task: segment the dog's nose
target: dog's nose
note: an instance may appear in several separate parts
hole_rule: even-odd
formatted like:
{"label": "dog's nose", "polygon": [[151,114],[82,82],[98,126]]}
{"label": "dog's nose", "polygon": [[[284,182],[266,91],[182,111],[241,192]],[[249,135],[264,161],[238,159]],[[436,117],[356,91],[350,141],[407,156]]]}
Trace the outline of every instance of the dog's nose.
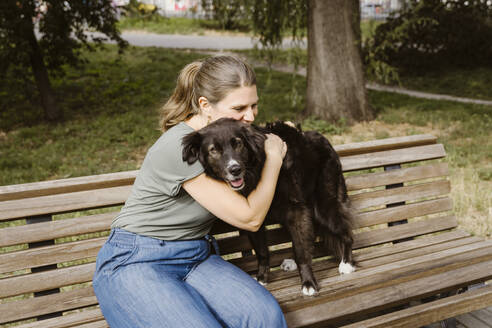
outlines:
{"label": "dog's nose", "polygon": [[241,166],[238,164],[232,164],[234,165],[230,165],[228,168],[229,173],[235,176],[239,175],[241,172]]}

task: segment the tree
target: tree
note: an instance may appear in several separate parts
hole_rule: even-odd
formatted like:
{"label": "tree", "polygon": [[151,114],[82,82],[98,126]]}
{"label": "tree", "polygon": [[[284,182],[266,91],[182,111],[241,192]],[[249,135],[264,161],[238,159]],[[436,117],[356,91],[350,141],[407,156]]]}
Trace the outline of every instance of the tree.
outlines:
{"label": "tree", "polygon": [[[108,37],[117,42],[121,50],[126,46],[126,42],[121,38],[116,26],[116,10],[112,5],[112,0],[79,0],[71,1],[49,0],[1,0],[0,5],[0,74],[5,75],[8,69],[14,66],[27,75],[32,74],[39,92],[46,119],[52,121],[61,119],[63,114],[57,105],[55,96],[50,83],[49,73],[62,73],[62,65],[67,64],[75,66],[81,63],[80,50],[84,47],[90,50],[95,49],[91,41],[98,45]],[[90,36],[85,32],[90,29],[101,32],[105,36]],[[36,38],[36,31],[39,31],[40,37]]]}
{"label": "tree", "polygon": [[337,0],[333,1],[315,0],[309,0],[308,11],[308,60],[306,105],[305,114],[314,116],[333,121],[343,118],[350,122],[368,120],[374,117],[367,100],[361,56],[360,43],[360,9],[358,0]]}
{"label": "tree", "polygon": [[303,116],[315,116],[326,120],[335,121],[344,119],[349,123],[373,118],[373,112],[367,101],[361,56],[360,41],[360,9],[358,0],[334,0],[330,1],[320,0],[255,0],[253,12],[253,27],[263,46],[279,46],[286,31],[290,31],[295,41],[304,38],[303,32],[307,27],[308,41],[308,58],[306,104]]}

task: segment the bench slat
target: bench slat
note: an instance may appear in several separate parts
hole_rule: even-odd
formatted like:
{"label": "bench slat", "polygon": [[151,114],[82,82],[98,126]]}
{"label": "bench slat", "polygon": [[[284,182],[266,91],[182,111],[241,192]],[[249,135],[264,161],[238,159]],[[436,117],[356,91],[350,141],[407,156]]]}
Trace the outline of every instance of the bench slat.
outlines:
{"label": "bench slat", "polygon": [[[371,274],[386,271],[393,271],[395,267],[387,265],[397,262],[403,267],[402,261],[409,261],[409,259],[415,259],[412,265],[418,264],[416,262],[424,256],[430,256],[430,254],[445,251],[449,251],[467,245],[477,248],[484,248],[484,244],[480,245],[483,240],[477,237],[469,237],[427,245],[422,245],[408,250],[400,251],[395,250],[390,246],[388,253],[384,256],[378,256],[378,252],[361,252],[354,254],[354,258],[357,264],[357,271],[366,270],[359,278],[364,279]],[[317,279],[327,285],[332,289],[335,282],[332,277],[338,277],[338,263],[332,260],[314,262],[313,271]],[[300,285],[299,278],[297,272],[285,272],[281,270],[271,272],[272,282],[268,284],[268,289],[272,291],[285,289],[288,286]],[[469,252],[469,248],[463,249],[463,248],[452,254],[457,254],[465,252]],[[370,270],[379,266],[381,271]]]}
{"label": "bench slat", "polygon": [[61,220],[11,227],[0,229],[0,247],[21,244],[37,242],[47,240],[52,240],[58,238],[108,230],[113,219],[119,212],[111,212],[109,213],[99,214],[69,219]]}
{"label": "bench slat", "polygon": [[[63,237],[109,230],[111,222],[118,212],[112,212],[108,213],[93,215],[75,218],[35,224],[11,227],[0,229],[0,247],[50,240]],[[358,215],[355,224],[355,228],[363,227],[426,215],[452,210],[452,201],[448,198],[440,198],[401,206],[360,213]],[[235,231],[238,229],[217,220],[212,231],[213,234]]]}
{"label": "bench slat", "polygon": [[383,229],[371,230],[358,233],[354,235],[354,243],[353,248],[355,249],[372,246],[403,239],[451,229],[455,228],[457,225],[457,220],[453,215],[451,216],[438,217],[414,222],[410,222],[406,224],[397,225]]}
{"label": "bench slat", "polygon": [[32,292],[54,289],[60,287],[91,281],[95,270],[95,263],[88,263],[90,264],[85,264],[36,273],[23,275],[5,279],[0,279],[0,298],[14,296]]}
{"label": "bench slat", "polygon": [[340,156],[345,156],[388,150],[418,146],[431,144],[435,144],[438,139],[434,136],[426,134],[417,135],[409,136],[388,138],[368,141],[339,145],[335,145],[334,148]]}
{"label": "bench slat", "polygon": [[434,145],[430,145],[401,149],[384,151],[373,153],[348,156],[339,158],[342,164],[343,172],[380,167],[397,164],[413,163],[414,162],[442,158],[446,156],[443,144],[436,144]]}
{"label": "bench slat", "polygon": [[349,197],[351,200],[352,204],[356,209],[361,210],[366,208],[384,205],[401,202],[417,200],[429,197],[435,197],[449,194],[451,190],[450,187],[450,182],[447,180],[440,180],[436,181],[390,189],[380,190],[356,194]]}
{"label": "bench slat", "polygon": [[20,325],[14,327],[19,328],[66,328],[78,326],[78,325],[97,321],[104,320],[104,318],[99,308],[87,310],[72,314],[62,316],[62,317],[53,318]]}
{"label": "bench slat", "polygon": [[369,227],[369,226],[391,222],[394,222],[406,219],[444,212],[451,211],[453,204],[449,197],[441,198],[414,203],[371,211],[360,213],[357,214],[354,224],[355,228]]}
{"label": "bench slat", "polygon": [[0,221],[39,215],[46,214],[51,214],[75,211],[79,210],[123,204],[129,196],[132,186],[121,186],[116,187],[63,194],[37,197],[26,199],[4,201],[0,203]]}
{"label": "bench slat", "polygon": [[93,291],[92,287],[87,287],[49,295],[0,304],[0,323],[4,323],[37,317],[41,315],[80,308],[97,304],[97,299]]}
{"label": "bench slat", "polygon": [[354,175],[346,177],[346,183],[348,191],[353,191],[362,189],[371,188],[412,181],[439,177],[448,176],[449,174],[448,165],[445,163],[435,163],[437,164],[421,165],[414,167],[410,167],[387,171],[364,174]]}
{"label": "bench slat", "polygon": [[[139,170],[127,171],[104,174],[46,181],[13,185],[5,186],[0,186],[0,201],[27,198],[64,193],[128,185],[132,184]],[[333,146],[339,155],[344,156],[386,150],[396,149],[422,145],[435,144],[437,138],[427,134],[410,136],[391,138],[355,143]]]}
{"label": "bench slat", "polygon": [[107,237],[100,237],[81,241],[71,242],[49,246],[42,247],[3,254],[0,254],[0,273],[3,273],[35,267],[39,267],[48,265],[94,257],[96,256],[99,250],[107,239]]}
{"label": "bench slat", "polygon": [[[382,287],[386,284],[395,284],[397,279],[404,281],[411,281],[410,275],[417,277],[427,276],[448,270],[475,264],[484,261],[492,260],[492,247],[491,242],[482,241],[432,252],[425,252],[421,253],[417,251],[389,256],[392,261],[380,260],[369,260],[358,270],[348,276],[339,276],[337,267],[327,270],[317,279],[321,289],[318,298],[323,301],[341,299],[364,291]],[[285,310],[291,311],[311,305],[313,300],[309,299],[298,300],[299,296],[299,286],[293,285],[287,286],[272,292]],[[400,256],[408,254],[408,258]]]}
{"label": "bench slat", "polygon": [[[88,258],[95,257],[100,248],[108,237],[101,237],[87,240],[66,243],[25,250],[3,254],[0,254],[0,272],[4,273],[34,267]],[[354,249],[377,245],[405,238],[417,236],[437,232],[454,228],[457,224],[454,216],[445,216],[414,222],[403,225],[399,225],[387,228],[362,232],[355,234],[354,239]],[[249,241],[246,235],[227,238],[218,241],[222,255],[243,251],[251,249]],[[291,241],[287,231],[281,229],[267,230],[267,238],[269,245],[274,245]]]}
{"label": "bench slat", "polygon": [[[430,264],[436,265],[440,264],[434,260],[435,257],[440,258],[448,257],[450,262],[459,261],[465,256],[464,253],[468,253],[468,257],[473,256],[473,252],[479,250],[483,250],[486,246],[490,247],[490,243],[486,243],[482,242],[473,244],[466,247],[456,248],[443,252],[444,254],[424,256],[420,256],[417,260],[413,259],[406,259],[406,257],[402,256],[405,260],[397,262],[392,261],[386,268],[387,271],[393,273],[397,272],[398,268],[402,267],[402,270],[406,270],[405,267],[408,267],[407,263],[411,264],[415,267],[417,261],[424,268]],[[39,305],[39,298],[33,298],[35,299],[22,300],[24,309],[28,308],[29,310],[33,309],[37,309],[36,305]],[[68,302],[62,307],[58,307],[52,310],[52,312],[68,310],[75,308],[73,304]],[[344,283],[337,278],[336,269],[334,269],[332,273],[335,277],[329,279],[335,279],[337,283]],[[52,302],[52,295],[40,297],[45,299],[47,304],[48,303]],[[0,318],[3,318],[3,314],[2,310],[9,311],[4,307],[0,306]],[[85,297],[92,294],[92,288],[83,288],[86,289],[90,289],[90,293],[84,293]],[[366,273],[367,276],[369,270],[358,271],[358,274]],[[360,279],[361,283],[368,282],[370,281],[366,279]],[[85,300],[84,306],[91,305],[89,301]],[[291,288],[299,289],[298,283]],[[373,269],[376,273],[382,270]],[[484,253],[490,255],[490,250]],[[42,274],[36,274],[38,278]],[[324,285],[324,279],[320,282]],[[78,295],[75,290],[68,293],[74,292]],[[19,311],[22,313],[26,313],[26,311]],[[350,284],[350,280],[345,282]],[[42,314],[51,313],[49,312],[45,312]],[[35,312],[39,315],[41,312]],[[14,319],[23,319],[26,317]],[[478,256],[483,253],[478,254],[475,256]],[[54,286],[46,286],[50,288]],[[330,291],[326,290],[327,292],[331,293]],[[4,305],[10,304],[8,302]],[[298,282],[298,278],[295,280]],[[298,292],[296,294],[298,296]]]}
{"label": "bench slat", "polygon": [[345,326],[342,328],[352,328],[363,327],[367,328],[406,327],[418,327],[436,322],[459,315],[484,308],[484,304],[492,304],[492,286],[488,286],[478,289],[419,305],[406,309],[384,315],[371,319]]}
{"label": "bench slat", "polygon": [[300,309],[288,312],[285,315],[289,327],[299,327],[304,325],[325,323],[336,318],[336,321],[358,314],[366,313],[372,310],[379,310],[386,308],[403,304],[411,300],[432,295],[441,292],[465,286],[476,281],[482,281],[492,277],[492,259],[487,261],[476,263],[455,269],[452,265],[440,268],[440,273],[422,277],[417,274],[412,277],[417,279],[401,281],[401,279],[389,280],[385,285],[366,292],[358,292],[352,295],[347,295],[343,299],[330,301],[323,300],[319,297],[308,307],[304,307]]}
{"label": "bench slat", "polygon": [[[43,272],[12,277],[0,280],[0,298],[13,296],[26,293],[37,292],[66,286],[91,281],[93,273],[95,269],[95,263],[90,263]],[[479,238],[470,237],[449,242],[431,245],[426,245],[421,242],[419,249],[409,249],[410,245],[406,246],[404,254],[394,249],[384,257],[378,259],[378,253],[371,252],[364,254],[356,254],[355,259],[359,266],[366,267],[369,260],[371,266],[379,265],[394,261],[422,255],[431,252],[481,241]],[[282,284],[296,284],[299,278],[296,272],[282,274],[283,280]],[[323,261],[323,269],[334,268],[336,263]],[[289,276],[293,278],[291,282],[287,279]],[[269,284],[269,289],[272,290],[273,285]],[[322,268],[315,269],[315,271]]]}
{"label": "bench slat", "polygon": [[136,177],[138,170],[128,171],[104,174],[71,178],[45,181],[5,186],[0,186],[0,201],[37,197],[65,193],[122,186],[128,185],[132,185]]}

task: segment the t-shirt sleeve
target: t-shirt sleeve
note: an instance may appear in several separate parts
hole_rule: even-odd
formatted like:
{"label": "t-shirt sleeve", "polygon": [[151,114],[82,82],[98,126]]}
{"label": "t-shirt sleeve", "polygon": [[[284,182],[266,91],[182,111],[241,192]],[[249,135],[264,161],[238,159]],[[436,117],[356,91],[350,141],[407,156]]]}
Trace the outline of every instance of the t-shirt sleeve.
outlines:
{"label": "t-shirt sleeve", "polygon": [[162,192],[171,196],[175,196],[179,193],[182,183],[199,175],[205,171],[202,164],[198,161],[190,165],[182,160],[182,146],[181,142],[183,135],[179,135],[174,138],[171,138],[157,145],[151,152],[149,158],[149,164],[156,187]]}

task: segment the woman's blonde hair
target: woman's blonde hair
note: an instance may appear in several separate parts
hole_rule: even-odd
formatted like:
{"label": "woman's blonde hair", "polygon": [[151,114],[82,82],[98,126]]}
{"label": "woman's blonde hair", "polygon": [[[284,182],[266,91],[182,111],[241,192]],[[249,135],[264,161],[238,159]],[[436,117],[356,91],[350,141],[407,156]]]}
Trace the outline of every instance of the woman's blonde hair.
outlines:
{"label": "woman's blonde hair", "polygon": [[229,92],[242,86],[249,86],[256,85],[256,77],[253,69],[245,62],[237,57],[229,56],[214,56],[188,64],[180,71],[174,92],[160,110],[160,127],[162,131],[166,131],[173,126],[201,112],[198,100],[201,96],[206,97],[210,104],[215,104],[227,96]]}

